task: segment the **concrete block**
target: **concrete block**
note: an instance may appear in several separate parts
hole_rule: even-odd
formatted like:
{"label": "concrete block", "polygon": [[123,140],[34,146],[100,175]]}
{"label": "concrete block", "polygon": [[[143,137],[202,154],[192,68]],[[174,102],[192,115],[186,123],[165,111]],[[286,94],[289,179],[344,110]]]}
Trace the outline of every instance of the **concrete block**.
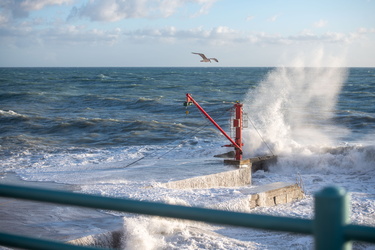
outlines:
{"label": "concrete block", "polygon": [[280,195],[275,197],[275,205],[287,203],[287,194],[283,195]]}
{"label": "concrete block", "polygon": [[247,167],[243,167],[238,169],[209,175],[195,177],[187,179],[169,182],[167,183],[163,183],[162,186],[167,188],[182,189],[201,189],[208,188],[227,187],[231,187],[251,185],[251,168]]}
{"label": "concrete block", "polygon": [[[296,184],[280,182],[273,183],[256,187],[251,187],[247,189],[240,191],[247,196],[246,199],[249,199],[251,204],[251,208],[259,206],[262,207],[268,207],[288,203],[293,201],[302,199],[304,196],[302,189]],[[254,207],[253,203],[257,204]]]}

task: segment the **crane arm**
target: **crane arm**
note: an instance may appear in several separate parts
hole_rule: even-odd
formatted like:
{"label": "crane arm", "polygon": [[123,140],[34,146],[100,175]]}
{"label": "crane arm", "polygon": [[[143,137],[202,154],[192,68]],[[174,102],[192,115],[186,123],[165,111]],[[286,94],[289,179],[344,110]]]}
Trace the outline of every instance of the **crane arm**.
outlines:
{"label": "crane arm", "polygon": [[188,93],[186,95],[186,99],[185,106],[191,105],[192,102],[206,117],[216,128],[218,128],[221,133],[231,142],[233,146],[242,152],[242,148],[218,125],[204,109],[200,106],[198,102],[196,102],[192,96]]}

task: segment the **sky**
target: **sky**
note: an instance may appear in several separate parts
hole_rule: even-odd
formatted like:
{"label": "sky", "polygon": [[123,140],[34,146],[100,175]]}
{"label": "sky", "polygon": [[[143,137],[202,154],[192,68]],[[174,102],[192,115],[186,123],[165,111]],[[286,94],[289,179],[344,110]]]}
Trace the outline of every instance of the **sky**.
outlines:
{"label": "sky", "polygon": [[[309,1],[293,0],[139,0],[0,0],[0,67],[249,67],[314,66],[375,67],[375,0],[313,0]],[[205,63],[200,61],[201,57],[190,52],[202,52],[208,57],[216,57],[220,62]]]}

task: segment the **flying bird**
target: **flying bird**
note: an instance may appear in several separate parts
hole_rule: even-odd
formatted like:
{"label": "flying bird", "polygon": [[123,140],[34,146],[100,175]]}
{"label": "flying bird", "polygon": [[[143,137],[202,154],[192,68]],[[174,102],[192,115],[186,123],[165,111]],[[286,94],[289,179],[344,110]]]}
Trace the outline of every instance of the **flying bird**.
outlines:
{"label": "flying bird", "polygon": [[192,54],[196,54],[202,57],[203,60],[199,61],[202,62],[211,62],[211,60],[213,60],[217,62],[219,61],[215,58],[208,58],[202,53],[198,53],[192,52]]}

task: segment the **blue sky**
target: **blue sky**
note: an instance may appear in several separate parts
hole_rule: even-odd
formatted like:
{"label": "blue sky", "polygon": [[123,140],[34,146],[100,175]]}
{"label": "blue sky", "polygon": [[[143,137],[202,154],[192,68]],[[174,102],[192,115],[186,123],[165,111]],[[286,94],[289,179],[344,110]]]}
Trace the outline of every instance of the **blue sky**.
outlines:
{"label": "blue sky", "polygon": [[[270,0],[103,0],[2,0],[0,4],[0,67],[45,67],[104,67],[173,66],[180,67],[219,66],[228,67],[297,66],[330,66],[375,67],[375,0],[323,0],[308,1],[286,0],[280,1]],[[219,63],[201,63],[199,56],[190,53],[199,52],[219,59]]]}

